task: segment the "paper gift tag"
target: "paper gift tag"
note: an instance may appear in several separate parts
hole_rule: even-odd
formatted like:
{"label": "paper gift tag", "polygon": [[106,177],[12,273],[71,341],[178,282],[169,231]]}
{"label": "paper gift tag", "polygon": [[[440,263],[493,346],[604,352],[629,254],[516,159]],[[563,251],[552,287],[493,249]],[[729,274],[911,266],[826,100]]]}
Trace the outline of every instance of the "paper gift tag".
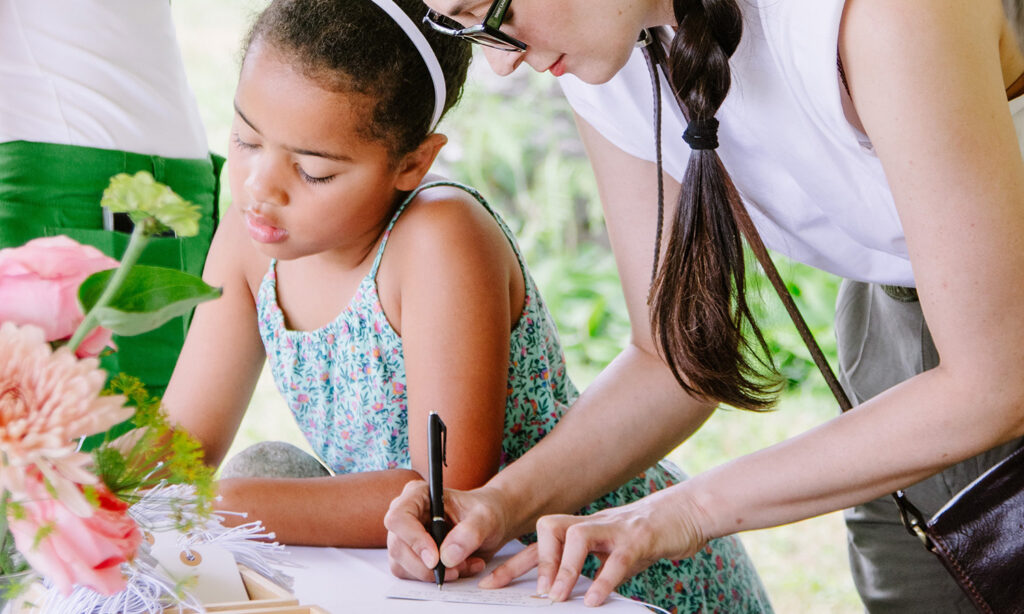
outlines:
{"label": "paper gift tag", "polygon": [[243,602],[249,599],[234,557],[228,550],[214,543],[202,543],[183,546],[182,534],[175,531],[147,533],[147,541],[151,540],[151,554],[174,581],[185,583],[186,588],[204,605],[227,602]]}

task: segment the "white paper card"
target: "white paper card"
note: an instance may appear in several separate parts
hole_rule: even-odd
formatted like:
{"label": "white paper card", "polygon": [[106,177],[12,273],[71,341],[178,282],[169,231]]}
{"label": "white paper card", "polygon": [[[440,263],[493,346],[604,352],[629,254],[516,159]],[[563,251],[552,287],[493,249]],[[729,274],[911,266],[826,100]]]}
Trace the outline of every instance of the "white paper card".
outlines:
{"label": "white paper card", "polygon": [[234,556],[226,549],[213,543],[191,544],[186,547],[181,546],[181,534],[174,531],[152,533],[151,553],[171,578],[185,584],[186,589],[204,605],[218,603],[248,601],[249,597],[242,580]]}
{"label": "white paper card", "polygon": [[533,607],[548,606],[553,603],[547,597],[533,594],[524,588],[516,587],[497,589],[484,589],[477,586],[473,578],[470,582],[445,583],[441,589],[433,584],[415,582],[397,581],[388,589],[387,598],[429,601]]}

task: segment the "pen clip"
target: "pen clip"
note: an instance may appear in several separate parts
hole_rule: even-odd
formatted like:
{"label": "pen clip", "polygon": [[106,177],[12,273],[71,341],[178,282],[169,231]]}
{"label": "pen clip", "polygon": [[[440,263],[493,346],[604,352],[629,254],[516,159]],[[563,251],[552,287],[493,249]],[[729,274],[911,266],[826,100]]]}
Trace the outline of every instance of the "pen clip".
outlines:
{"label": "pen clip", "polygon": [[443,466],[447,466],[446,457],[447,435],[447,428],[443,421],[439,420],[441,437],[441,463]]}

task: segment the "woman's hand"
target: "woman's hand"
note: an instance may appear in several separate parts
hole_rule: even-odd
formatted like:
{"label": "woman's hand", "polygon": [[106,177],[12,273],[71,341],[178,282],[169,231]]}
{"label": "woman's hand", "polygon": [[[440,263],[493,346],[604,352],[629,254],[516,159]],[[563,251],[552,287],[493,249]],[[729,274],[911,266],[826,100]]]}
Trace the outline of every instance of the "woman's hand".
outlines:
{"label": "woman's hand", "polygon": [[429,519],[430,503],[427,483],[423,481],[408,482],[401,494],[392,501],[384,520],[388,533],[387,543],[390,568],[394,576],[425,581],[433,581],[433,570],[440,557],[446,568],[446,580],[474,575],[483,571],[487,560],[509,540],[506,507],[497,491],[484,487],[469,491],[445,490],[444,497],[446,515],[454,525],[441,545],[440,552],[425,527]]}
{"label": "woman's hand", "polygon": [[654,494],[628,505],[604,510],[589,516],[552,515],[542,517],[537,523],[538,541],[497,568],[480,582],[482,588],[497,588],[505,586],[534,567],[538,569],[537,594],[546,594],[554,601],[562,601],[568,598],[583,568],[584,561],[589,553],[595,554],[604,563],[584,597],[587,606],[600,605],[624,581],[662,558],[680,559],[691,556],[700,550],[707,541],[698,527],[699,509],[690,503],[682,488],[678,486]]}

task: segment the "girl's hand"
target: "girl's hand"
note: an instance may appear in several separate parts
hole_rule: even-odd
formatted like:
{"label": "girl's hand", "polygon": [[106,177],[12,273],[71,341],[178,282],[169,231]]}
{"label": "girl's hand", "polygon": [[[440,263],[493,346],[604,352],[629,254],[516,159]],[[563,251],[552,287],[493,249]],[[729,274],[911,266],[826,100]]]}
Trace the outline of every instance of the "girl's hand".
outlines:
{"label": "girl's hand", "polygon": [[425,528],[429,518],[430,503],[427,483],[423,481],[408,482],[401,494],[392,501],[384,520],[388,533],[387,544],[390,569],[396,577],[428,581],[434,581],[433,570],[440,556],[446,567],[446,581],[477,574],[484,570],[487,560],[508,541],[503,501],[496,491],[484,487],[469,491],[445,489],[444,498],[446,515],[454,525],[443,542],[439,553],[432,537]]}
{"label": "girl's hand", "polygon": [[534,567],[538,569],[537,594],[546,594],[554,601],[562,601],[568,598],[582,570],[587,555],[592,552],[604,563],[585,596],[586,606],[600,605],[624,581],[662,558],[680,559],[692,556],[707,543],[696,522],[696,507],[688,504],[677,486],[622,507],[606,509],[589,516],[554,515],[542,517],[537,523],[538,541],[497,568],[480,582],[482,588],[497,588],[505,586]]}

